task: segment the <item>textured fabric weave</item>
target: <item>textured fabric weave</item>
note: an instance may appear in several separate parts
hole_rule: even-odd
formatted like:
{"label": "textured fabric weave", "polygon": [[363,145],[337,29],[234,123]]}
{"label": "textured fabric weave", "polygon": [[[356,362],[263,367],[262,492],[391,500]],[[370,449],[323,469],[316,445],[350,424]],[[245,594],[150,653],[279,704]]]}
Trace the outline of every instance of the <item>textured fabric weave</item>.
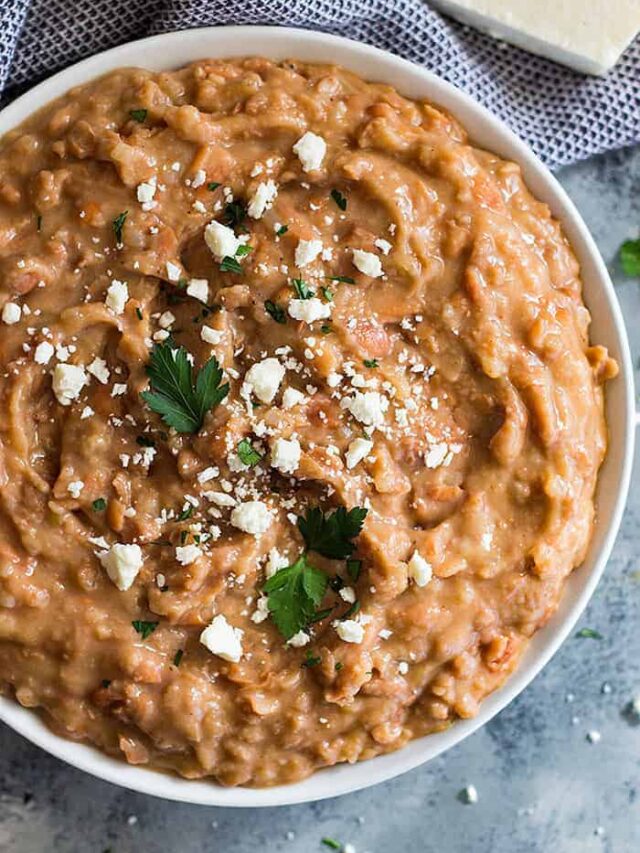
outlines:
{"label": "textured fabric weave", "polygon": [[60,69],[101,50],[147,35],[204,25],[245,24],[286,25],[317,29],[364,41],[421,64],[462,89],[498,115],[552,167],[573,162],[599,152],[640,141],[640,39],[636,39],[613,71],[602,79],[584,76],[495,40],[443,17],[421,0],[211,0],[0,0],[0,97],[5,103],[25,88]]}

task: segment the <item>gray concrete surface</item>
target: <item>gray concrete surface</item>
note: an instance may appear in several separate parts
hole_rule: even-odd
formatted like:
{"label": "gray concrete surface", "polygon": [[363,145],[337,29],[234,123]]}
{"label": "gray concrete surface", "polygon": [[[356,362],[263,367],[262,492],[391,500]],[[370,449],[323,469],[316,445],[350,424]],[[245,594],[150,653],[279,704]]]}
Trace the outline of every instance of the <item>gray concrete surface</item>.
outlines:
{"label": "gray concrete surface", "polygon": [[[239,811],[172,804],[124,791],[68,768],[0,725],[0,850],[10,853],[104,853],[210,853],[321,853],[323,835],[353,844],[358,853],[628,853],[640,850],[640,726],[632,726],[620,712],[640,687],[640,463],[636,462],[634,484],[623,526],[607,571],[579,626],[597,629],[604,639],[570,639],[534,683],[492,723],[441,758],[398,779],[369,790],[318,804],[267,810]],[[640,281],[624,280],[614,257],[623,238],[640,233],[640,148],[609,154],[560,172],[560,178],[586,219],[615,278],[633,344],[636,368],[640,351]],[[456,795],[469,782],[475,785],[480,796],[477,805],[463,805]],[[590,744],[585,737],[592,729],[601,733],[600,743]]]}

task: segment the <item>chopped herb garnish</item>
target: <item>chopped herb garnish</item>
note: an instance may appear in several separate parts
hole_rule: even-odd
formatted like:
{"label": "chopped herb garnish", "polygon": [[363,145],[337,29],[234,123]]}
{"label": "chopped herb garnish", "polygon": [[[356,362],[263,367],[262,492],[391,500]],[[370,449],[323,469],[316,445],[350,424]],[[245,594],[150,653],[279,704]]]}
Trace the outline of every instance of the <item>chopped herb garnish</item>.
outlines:
{"label": "chopped herb garnish", "polygon": [[287,225],[283,225],[277,229],[276,234],[277,237],[280,237],[287,233],[288,229],[289,230]]}
{"label": "chopped herb garnish", "polygon": [[640,238],[625,241],[620,248],[619,256],[622,269],[627,276],[640,276]]}
{"label": "chopped herb garnish", "polygon": [[237,447],[238,456],[243,464],[252,467],[259,463],[263,457],[252,445],[248,439],[244,438],[239,443]]}
{"label": "chopped herb garnish", "polygon": [[136,310],[136,315],[138,318],[138,320],[142,321],[143,319],[143,314],[141,309],[139,308],[141,307],[136,307],[135,312]]}
{"label": "chopped herb garnish", "polygon": [[106,510],[107,503],[104,498],[98,498],[92,502],[92,509],[97,512]]}
{"label": "chopped herb garnish", "polygon": [[338,672],[343,668],[343,666],[342,662],[336,662],[334,668],[335,671]]}
{"label": "chopped herb garnish", "polygon": [[183,658],[184,654],[184,650],[182,649],[178,649],[173,659],[173,664],[175,667],[179,667]]}
{"label": "chopped herb garnish", "polygon": [[136,442],[139,446],[146,447],[155,447],[155,441],[147,435],[138,435],[136,438]]}
{"label": "chopped herb garnish", "polygon": [[580,630],[575,634],[575,638],[586,638],[599,640],[603,639],[603,635],[599,632],[593,629],[589,628],[584,628]]}
{"label": "chopped herb garnish", "polygon": [[208,183],[207,184],[207,189],[210,191],[214,191],[220,187],[222,185],[218,182],[213,181]]}
{"label": "chopped herb garnish", "polygon": [[225,256],[222,261],[220,265],[220,270],[223,272],[232,272],[238,274],[242,273],[242,268],[239,262],[233,257],[229,256]]}
{"label": "chopped herb garnish", "polygon": [[333,850],[342,850],[342,846],[339,842],[332,838],[325,837],[321,840],[323,845]]}
{"label": "chopped herb garnish", "polygon": [[246,210],[244,206],[241,202],[231,202],[226,204],[223,212],[222,219],[223,224],[234,229],[238,226],[242,224],[246,216]]}
{"label": "chopped herb garnish", "polygon": [[355,507],[348,511],[344,507],[340,507],[331,514],[325,516],[319,508],[311,508],[304,517],[299,515],[297,525],[305,541],[308,550],[315,551],[323,556],[333,559],[342,559],[350,557],[356,547],[352,540],[359,535],[368,512],[365,508]]}
{"label": "chopped herb garnish", "polygon": [[328,279],[332,281],[337,282],[349,284],[355,284],[355,280],[351,277],[345,276],[329,276]]}
{"label": "chopped herb garnish", "polygon": [[302,662],[302,667],[309,668],[316,666],[321,663],[321,659],[319,656],[315,656],[307,649],[306,655],[306,659]]}
{"label": "chopped herb garnish", "polygon": [[329,302],[333,301],[333,291],[329,288],[325,286],[324,285],[321,289],[322,294],[326,301]]}
{"label": "chopped herb garnish", "polygon": [[362,560],[350,559],[346,563],[347,572],[352,581],[355,582],[358,580],[360,573],[362,565]]}
{"label": "chopped herb garnish", "polygon": [[148,638],[156,629],[159,623],[158,621],[148,621],[136,620],[131,623],[134,629],[139,633],[143,640]]}
{"label": "chopped herb garnish", "polygon": [[329,583],[329,576],[309,563],[308,551],[314,551],[331,559],[343,559],[351,556],[355,546],[352,541],[361,531],[367,512],[365,508],[355,507],[349,511],[342,506],[326,517],[319,508],[309,509],[305,516],[298,516],[298,527],[305,541],[306,549],[294,563],[279,570],[267,581],[263,589],[268,598],[268,608],[276,625],[285,638],[289,639],[308,625],[329,615],[332,609],[318,610]]}
{"label": "chopped herb garnish", "polygon": [[347,610],[342,618],[344,619],[348,619],[359,612],[361,606],[359,601],[355,601],[348,610]]}
{"label": "chopped herb garnish", "polygon": [[177,518],[178,521],[184,521],[189,519],[193,514],[194,508],[193,504],[189,503],[180,513]]}
{"label": "chopped herb garnish", "polygon": [[141,396],[154,412],[160,415],[166,424],[182,433],[197,433],[202,426],[206,413],[216,406],[227,396],[229,389],[228,383],[221,385],[222,371],[215,357],[210,358],[198,372],[195,382],[193,376],[193,368],[189,360],[187,350],[183,347],[175,348],[169,343],[165,342],[154,347],[147,369],[147,374],[151,381],[151,390],[142,392]]}
{"label": "chopped herb garnish", "polygon": [[188,285],[188,279],[184,277],[179,277],[178,282],[177,281],[176,286],[181,289],[185,289]]}
{"label": "chopped herb garnish", "polygon": [[304,280],[296,278],[292,280],[292,285],[298,299],[306,300],[312,298],[316,292],[309,288],[308,284]]}
{"label": "chopped herb garnish", "polygon": [[282,324],[286,324],[286,315],[284,309],[272,301],[267,299],[264,304],[265,309],[275,322]]}
{"label": "chopped herb garnish", "polygon": [[321,333],[325,335],[330,333],[332,330],[332,328],[330,324],[323,324],[320,329]]}
{"label": "chopped herb garnish", "polygon": [[107,679],[103,679],[101,682],[101,686],[105,689],[107,689],[111,684],[111,680]]}
{"label": "chopped herb garnish", "polygon": [[42,228],[42,215],[38,215],[36,220],[37,230],[39,232],[41,232]]}
{"label": "chopped herb garnish", "polygon": [[364,366],[368,368],[376,368],[380,365],[379,364],[378,360],[374,358],[375,359],[365,359],[363,362]]}
{"label": "chopped herb garnish", "polygon": [[184,545],[188,537],[188,531],[183,529],[180,533],[180,545]]}
{"label": "chopped herb garnish", "polygon": [[331,197],[340,210],[345,211],[347,207],[347,199],[340,191],[336,189],[332,189],[331,193]]}
{"label": "chopped herb garnish", "polygon": [[129,112],[131,117],[136,121],[141,123],[145,121],[148,113],[147,109],[134,109]]}
{"label": "chopped herb garnish", "polygon": [[122,245],[123,228],[128,215],[128,210],[122,212],[116,217],[112,221],[112,225],[117,245],[120,246]]}
{"label": "chopped herb garnish", "polygon": [[243,244],[238,247],[235,257],[242,257],[247,255],[254,249],[251,245]]}

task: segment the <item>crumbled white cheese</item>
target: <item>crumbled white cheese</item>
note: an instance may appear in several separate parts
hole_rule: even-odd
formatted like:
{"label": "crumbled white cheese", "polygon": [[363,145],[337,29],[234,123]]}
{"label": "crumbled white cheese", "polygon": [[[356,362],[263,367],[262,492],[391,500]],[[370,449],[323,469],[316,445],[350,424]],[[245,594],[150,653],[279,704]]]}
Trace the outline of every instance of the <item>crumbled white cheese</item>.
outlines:
{"label": "crumbled white cheese", "polygon": [[361,438],[357,438],[350,443],[345,457],[347,468],[351,470],[370,453],[373,447],[373,442],[369,440]]}
{"label": "crumbled white cheese", "polygon": [[203,484],[213,479],[219,475],[219,470],[217,467],[213,467],[209,466],[197,474],[197,479],[200,484]]}
{"label": "crumbled white cheese", "polygon": [[354,587],[344,587],[340,589],[339,594],[343,601],[347,603],[351,604],[355,603],[356,599],[356,593]]}
{"label": "crumbled white cheese", "polygon": [[208,627],[203,630],[200,636],[200,642],[211,652],[224,660],[236,663],[241,659],[243,653],[242,642],[243,631],[229,624],[224,615],[216,615]]}
{"label": "crumbled white cheese", "polygon": [[198,188],[204,184],[206,180],[206,172],[202,169],[197,169],[191,182],[192,189]]}
{"label": "crumbled white cheese", "polygon": [[383,275],[383,268],[379,257],[372,253],[358,249],[353,249],[353,262],[355,267],[361,272],[373,278],[379,277]]}
{"label": "crumbled white cheese", "polygon": [[295,438],[290,440],[279,438],[272,444],[271,453],[270,465],[285,474],[293,474],[298,467],[301,455],[301,449],[299,441]]}
{"label": "crumbled white cheese", "polygon": [[304,267],[312,262],[321,254],[323,247],[322,241],[317,239],[307,240],[301,240],[298,243],[295,250],[295,265],[300,268]]}
{"label": "crumbled white cheese", "polygon": [[324,302],[317,297],[313,297],[308,299],[291,299],[288,305],[288,313],[294,319],[306,322],[308,325],[318,320],[330,318],[333,303]]}
{"label": "crumbled white cheese", "polygon": [[308,130],[293,146],[293,151],[298,156],[304,172],[310,172],[318,170],[322,165],[326,152],[326,143],[324,139]]}
{"label": "crumbled white cheese", "polygon": [[[127,393],[127,383],[115,383],[112,387],[111,393],[111,397],[121,396]],[[154,449],[152,448],[145,448],[148,449]]]}
{"label": "crumbled white cheese", "polygon": [[67,406],[71,404],[72,400],[77,399],[80,393],[87,382],[87,378],[83,367],[74,365],[64,364],[57,364],[53,372],[52,381],[52,385],[54,393],[58,401],[62,405]]}
{"label": "crumbled white cheese", "polygon": [[240,240],[236,236],[232,229],[214,220],[205,229],[204,235],[206,244],[214,256],[218,261],[222,261],[224,257],[234,257],[241,244]]}
{"label": "crumbled white cheese", "polygon": [[258,624],[266,620],[269,616],[268,597],[264,595],[261,595],[256,602],[256,609],[251,616],[251,620],[255,623]]}
{"label": "crumbled white cheese", "polygon": [[263,403],[271,403],[275,397],[285,374],[285,369],[276,358],[269,357],[252,365],[245,375],[243,386],[243,396],[248,396],[252,393]]}
{"label": "crumbled white cheese", "polygon": [[181,276],[181,268],[177,265],[167,260],[166,265],[166,269],[167,277],[170,282],[178,282]]}
{"label": "crumbled white cheese", "polygon": [[203,325],[201,329],[201,339],[205,342],[212,345],[216,345],[220,343],[223,337],[223,332],[212,328],[208,326]]}
{"label": "crumbled white cheese", "polygon": [[233,510],[230,517],[231,524],[244,532],[248,533],[257,537],[265,533],[273,523],[273,516],[267,505],[261,501],[249,501],[238,504]]}
{"label": "crumbled white cheese", "polygon": [[392,248],[392,244],[385,239],[379,238],[374,241],[374,245],[385,255],[388,255]]}
{"label": "crumbled white cheese", "polygon": [[265,569],[266,578],[269,579],[281,569],[286,567],[289,563],[288,559],[275,548],[271,548],[268,555],[268,558]]}
{"label": "crumbled white cheese", "polygon": [[364,636],[364,627],[358,621],[347,619],[337,623],[335,627],[337,633],[341,640],[348,643],[358,644],[362,643]]}
{"label": "crumbled white cheese", "polygon": [[82,411],[80,417],[80,419],[86,419],[94,415],[95,413],[93,409],[89,406],[85,406]]}
{"label": "crumbled white cheese", "polygon": [[186,290],[186,294],[206,304],[208,302],[209,292],[209,285],[207,279],[194,279],[189,280]]}
{"label": "crumbled white cheese", "polygon": [[301,630],[288,639],[287,644],[295,648],[300,648],[306,646],[310,641],[310,636],[305,632]]}
{"label": "crumbled white cheese", "polygon": [[6,302],[2,311],[2,319],[5,324],[10,325],[18,323],[20,321],[22,312],[20,305],[10,302]]}
{"label": "crumbled white cheese", "polygon": [[111,376],[106,361],[98,357],[96,357],[87,367],[87,371],[97,379],[102,384],[106,384]]}
{"label": "crumbled white cheese", "polygon": [[252,219],[260,219],[266,211],[270,209],[278,193],[278,188],[273,180],[268,180],[259,184],[247,207],[247,213]]}
{"label": "crumbled white cheese", "polygon": [[460,793],[460,798],[464,803],[469,804],[476,804],[478,801],[478,793],[476,787],[471,784],[465,787]]}
{"label": "crumbled white cheese", "polygon": [[305,395],[297,389],[288,386],[284,391],[282,397],[282,405],[284,409],[290,409],[302,403],[305,399]]}
{"label": "crumbled white cheese", "polygon": [[105,569],[109,577],[120,591],[126,591],[132,586],[143,564],[143,558],[140,546],[136,544],[129,544],[115,543],[108,551],[98,554],[98,558]]}
{"label": "crumbled white cheese", "polygon": [[602,736],[600,732],[596,730],[592,730],[587,733],[586,738],[591,744],[596,744],[600,742]]}
{"label": "crumbled white cheese", "polygon": [[68,484],[67,489],[73,498],[78,499],[85,485],[83,481],[76,480],[78,481],[73,481]]}
{"label": "crumbled white cheese", "polygon": [[137,200],[142,204],[148,204],[153,201],[157,187],[157,181],[155,177],[148,181],[140,183],[137,187]]}
{"label": "crumbled white cheese", "polygon": [[432,568],[431,564],[427,562],[416,549],[407,564],[409,578],[413,580],[417,586],[422,587],[426,586],[432,578]]}
{"label": "crumbled white cheese", "polygon": [[159,318],[158,323],[162,329],[169,329],[173,324],[176,320],[175,314],[168,310],[163,312]]}
{"label": "crumbled white cheese", "polygon": [[176,546],[175,553],[176,559],[181,565],[186,566],[191,564],[197,560],[202,555],[202,551],[196,544],[188,544],[183,546]]}
{"label": "crumbled white cheese", "polygon": [[126,283],[118,280],[114,279],[107,290],[105,301],[106,306],[117,315],[123,314],[126,303],[129,297],[128,287]]}
{"label": "crumbled white cheese", "polygon": [[408,662],[404,661],[400,661],[398,664],[398,673],[402,675],[406,675],[409,671],[409,666]]}
{"label": "crumbled white cheese", "polygon": [[448,445],[444,442],[435,445],[431,447],[425,456],[425,463],[427,468],[434,469],[440,466],[444,461],[449,451]]}
{"label": "crumbled white cheese", "polygon": [[216,506],[225,507],[234,507],[237,502],[234,497],[224,492],[214,491],[208,491],[205,495],[207,499],[216,504]]}
{"label": "crumbled white cheese", "polygon": [[357,392],[352,398],[344,398],[341,402],[341,406],[349,410],[353,417],[364,425],[376,427],[381,425],[384,421],[384,415],[388,408],[388,400],[378,392],[370,391],[365,393]]}
{"label": "crumbled white cheese", "polygon": [[53,356],[55,350],[52,344],[47,341],[42,341],[36,348],[34,354],[34,360],[37,364],[46,365]]}

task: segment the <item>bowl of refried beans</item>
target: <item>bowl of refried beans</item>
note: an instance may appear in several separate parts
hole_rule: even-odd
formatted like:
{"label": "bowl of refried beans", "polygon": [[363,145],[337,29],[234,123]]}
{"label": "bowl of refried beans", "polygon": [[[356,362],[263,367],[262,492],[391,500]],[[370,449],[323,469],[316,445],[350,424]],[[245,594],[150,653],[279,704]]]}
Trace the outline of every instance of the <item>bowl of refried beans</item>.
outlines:
{"label": "bowl of refried beans", "polygon": [[368,46],[311,31],[222,27],[158,36],[89,58],[32,90],[0,113],[0,719],[54,755],[107,781],[169,799],[229,806],[281,805],[333,796],[394,777],[445,751],[492,718],[531,681],[568,635],[594,589],[614,542],[628,486],[633,442],[633,392],[628,344],[611,280],[583,221],[553,176],[504,125],[454,87],[419,67]]}

